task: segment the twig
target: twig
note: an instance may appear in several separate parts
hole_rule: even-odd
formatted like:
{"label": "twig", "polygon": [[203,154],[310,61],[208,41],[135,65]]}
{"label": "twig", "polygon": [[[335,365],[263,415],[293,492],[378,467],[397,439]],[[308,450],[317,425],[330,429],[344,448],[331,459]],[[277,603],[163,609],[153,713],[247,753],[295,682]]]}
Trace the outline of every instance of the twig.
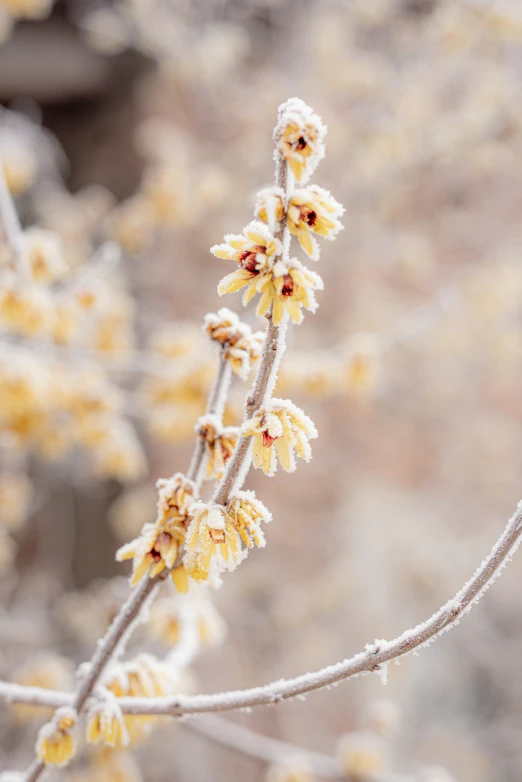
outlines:
{"label": "twig", "polygon": [[[231,366],[225,355],[223,348],[219,356],[219,365],[214,384],[211,390],[206,411],[206,415],[216,415],[221,418],[223,414],[227,392],[231,377]],[[191,480],[197,482],[204,458],[205,454],[205,440],[203,435],[198,434],[193,454],[187,476]]]}

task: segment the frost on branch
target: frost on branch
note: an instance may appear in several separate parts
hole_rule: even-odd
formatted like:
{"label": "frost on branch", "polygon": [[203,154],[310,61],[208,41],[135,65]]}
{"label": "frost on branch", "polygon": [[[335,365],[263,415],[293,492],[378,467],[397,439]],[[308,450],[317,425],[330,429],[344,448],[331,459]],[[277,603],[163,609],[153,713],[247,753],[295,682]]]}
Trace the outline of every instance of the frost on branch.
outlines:
{"label": "frost on branch", "polygon": [[276,399],[274,398],[257,411],[255,415],[243,425],[243,433],[254,437],[253,463],[256,468],[261,467],[267,476],[271,476],[276,472],[277,459],[285,471],[291,472],[296,469],[296,455],[308,462],[312,456],[309,440],[317,438],[318,434],[314,424],[308,416],[289,400]]}

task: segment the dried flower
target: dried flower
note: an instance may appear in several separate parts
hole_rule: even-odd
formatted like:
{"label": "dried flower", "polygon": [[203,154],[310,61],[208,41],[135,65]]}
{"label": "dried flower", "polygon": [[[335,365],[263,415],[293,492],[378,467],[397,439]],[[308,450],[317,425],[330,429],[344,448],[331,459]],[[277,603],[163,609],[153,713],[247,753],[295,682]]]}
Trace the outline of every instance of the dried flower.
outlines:
{"label": "dried flower", "polygon": [[73,755],[75,748],[75,743],[71,731],[77,722],[77,713],[69,707],[62,707],[56,711],[51,721],[43,726],[39,731],[36,746],[37,757],[47,765],[54,765],[61,766],[66,765]]}
{"label": "dried flower", "polygon": [[243,379],[247,378],[253,364],[260,356],[265,334],[259,331],[253,332],[249,326],[241,321],[236,313],[223,306],[217,313],[210,313],[206,315],[204,329],[212,340],[222,345],[224,358],[231,363],[232,371]]}
{"label": "dried flower", "polygon": [[227,462],[234,450],[239,434],[239,428],[234,426],[224,427],[218,417],[213,415],[206,415],[199,418],[196,430],[205,443],[205,449],[207,461],[207,466],[206,475],[207,479],[220,479],[224,472]]}
{"label": "dried flower", "polygon": [[319,256],[319,247],[313,234],[332,240],[334,239],[343,227],[338,218],[343,214],[344,209],[331,195],[327,190],[315,185],[312,185],[305,189],[297,190],[293,193],[288,206],[288,226],[291,233],[297,237],[304,252],[313,260],[317,260]]}
{"label": "dried flower", "polygon": [[243,424],[243,434],[254,437],[253,462],[255,468],[261,467],[267,476],[272,476],[275,472],[278,458],[281,465],[285,471],[292,472],[296,469],[295,453],[306,461],[311,460],[311,451],[309,440],[317,437],[318,433],[311,419],[307,416],[295,405],[291,401],[274,398],[256,412],[254,416]]}
{"label": "dried flower", "polygon": [[278,122],[274,130],[274,140],[278,151],[287,162],[297,182],[306,182],[325,153],[323,140],[326,133],[326,128],[317,114],[299,98],[292,98],[280,107]]}
{"label": "dried flower", "polygon": [[88,742],[93,744],[102,743],[112,748],[126,746],[129,741],[129,737],[122,712],[116,699],[112,693],[107,692],[101,697],[92,700],[88,707],[86,716],[87,722],[87,732],[86,737]]}

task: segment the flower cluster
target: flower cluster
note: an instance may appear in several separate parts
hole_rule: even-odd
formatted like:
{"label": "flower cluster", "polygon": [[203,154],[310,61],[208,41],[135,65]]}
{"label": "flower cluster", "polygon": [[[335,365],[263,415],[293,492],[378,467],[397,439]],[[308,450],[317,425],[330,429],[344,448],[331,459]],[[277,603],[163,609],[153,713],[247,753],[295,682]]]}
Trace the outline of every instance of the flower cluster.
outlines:
{"label": "flower cluster", "polygon": [[274,130],[274,139],[277,151],[288,164],[297,182],[302,183],[307,181],[315,169],[318,163],[325,156],[324,139],[326,128],[317,114],[299,98],[292,98],[280,107],[279,114],[279,120]]}
{"label": "flower cluster", "polygon": [[239,428],[234,426],[223,426],[219,418],[214,415],[204,415],[198,420],[196,431],[205,444],[206,460],[207,467],[206,472],[206,476],[209,480],[214,478],[219,480],[223,475],[227,462],[233,452],[239,436]]}
{"label": "flower cluster", "polygon": [[156,522],[144,525],[139,536],[119,549],[116,555],[117,561],[133,560],[133,568],[131,585],[136,585],[147,573],[151,579],[158,575],[166,568],[170,570],[174,567],[180,547],[184,543],[189,517],[189,506],[193,501],[196,490],[194,483],[180,473],[176,473],[172,478],[158,481],[159,496],[157,505],[158,513]]}
{"label": "flower cluster", "polygon": [[[224,243],[212,247],[211,251],[216,257],[234,261],[239,267],[222,280],[218,287],[219,295],[235,292],[247,286],[242,298],[245,305],[258,293],[260,297],[256,312],[259,317],[271,312],[274,324],[279,326],[286,312],[295,323],[302,323],[303,308],[315,313],[317,306],[315,292],[323,289],[323,282],[318,274],[308,269],[298,260],[288,256],[288,242],[283,246],[286,225],[290,233],[298,237],[301,247],[311,259],[318,260],[319,250],[315,235],[333,239],[342,228],[339,218],[343,212],[342,206],[324,189],[314,185],[294,191],[289,180],[285,191],[279,186],[260,191],[255,208],[256,221],[249,223],[240,234],[226,234]],[[276,158],[280,167],[288,164],[295,179],[302,184],[307,180],[324,154],[323,140],[326,130],[318,116],[300,100],[292,99],[282,106],[274,134],[276,145]]]}
{"label": "flower cluster", "polygon": [[311,419],[307,416],[295,405],[291,401],[273,398],[265,405],[257,411],[253,417],[245,422],[243,426],[243,434],[254,437],[253,461],[256,468],[261,467],[267,476],[272,476],[275,472],[278,460],[284,470],[290,473],[296,469],[295,454],[306,461],[311,460],[311,451],[309,440],[318,437],[317,431]]}
{"label": "flower cluster", "polygon": [[216,313],[210,313],[205,316],[204,329],[211,339],[221,345],[225,359],[230,362],[233,372],[243,379],[247,378],[254,364],[260,357],[264,336],[262,332],[258,331],[253,332],[248,324],[241,322],[237,314],[227,308],[223,307]]}
{"label": "flower cluster", "polygon": [[38,733],[36,748],[38,758],[47,765],[54,765],[61,766],[66,765],[74,753],[75,745],[72,731],[77,721],[77,713],[69,707],[62,707],[55,712],[51,721],[43,726]]}
{"label": "flower cluster", "polygon": [[[246,556],[247,550],[255,545],[262,547],[266,544],[260,525],[271,521],[271,515],[267,508],[256,498],[254,492],[240,491],[228,501],[226,507],[211,503],[196,502],[190,509],[191,522],[187,532],[186,551],[183,561],[184,570],[194,580],[207,580],[210,575],[215,576],[224,569],[233,570]],[[245,550],[241,546],[241,541],[245,544]]]}
{"label": "flower cluster", "polygon": [[129,737],[122,712],[113,693],[105,691],[102,695],[92,699],[87,708],[87,742],[93,744],[101,743],[112,748],[126,746],[129,742]]}

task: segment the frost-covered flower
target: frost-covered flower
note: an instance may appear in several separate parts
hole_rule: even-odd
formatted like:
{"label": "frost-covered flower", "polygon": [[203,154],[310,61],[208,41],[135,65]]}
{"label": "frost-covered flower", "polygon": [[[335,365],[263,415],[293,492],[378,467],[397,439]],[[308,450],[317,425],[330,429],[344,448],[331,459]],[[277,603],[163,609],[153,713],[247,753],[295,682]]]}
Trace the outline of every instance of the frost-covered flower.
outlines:
{"label": "frost-covered flower", "polygon": [[48,291],[31,286],[20,287],[15,278],[7,275],[0,290],[0,325],[10,331],[27,336],[47,336],[53,323],[53,304]]}
{"label": "frost-covered flower", "polygon": [[311,451],[309,440],[317,438],[318,434],[314,424],[308,416],[289,400],[273,398],[256,412],[254,416],[243,424],[243,435],[254,437],[253,462],[255,468],[262,468],[266,475],[271,476],[276,472],[277,458],[285,471],[290,472],[294,471],[296,467],[295,454],[307,461],[311,460]]}
{"label": "frost-covered flower", "polygon": [[227,462],[234,450],[239,434],[239,428],[234,426],[224,427],[218,417],[214,415],[206,415],[199,418],[196,429],[199,435],[203,440],[205,444],[205,450],[207,461],[207,466],[206,475],[207,479],[220,479],[224,472]]}
{"label": "frost-covered flower", "polygon": [[327,190],[315,185],[312,185],[304,189],[297,190],[293,193],[288,206],[288,226],[291,233],[297,237],[304,252],[313,260],[317,260],[319,256],[319,247],[313,234],[332,240],[334,239],[343,227],[338,218],[343,214],[344,209]]}
{"label": "frost-covered flower", "polygon": [[161,524],[181,523],[183,525],[186,521],[190,504],[193,502],[196,491],[196,487],[193,481],[187,478],[183,474],[178,472],[168,479],[160,479],[155,483],[159,491],[159,496],[157,505],[158,509],[158,522]]}
{"label": "frost-covered flower", "polygon": [[262,222],[253,221],[246,226],[241,235],[225,234],[225,243],[211,247],[211,252],[218,258],[235,261],[240,266],[236,271],[224,278],[217,291],[224,285],[228,289],[222,292],[232,292],[241,288],[255,275],[272,269],[277,259],[282,253],[282,244],[268,229]]}
{"label": "frost-covered flower", "polygon": [[174,646],[179,642],[183,632],[184,623],[188,610],[191,620],[195,621],[198,629],[199,639],[202,644],[213,646],[218,645],[224,638],[226,634],[226,626],[224,621],[209,597],[209,590],[195,589],[186,597],[173,599],[172,596],[156,600],[151,608],[150,628],[153,635],[168,644]]}
{"label": "frost-covered flower", "polygon": [[278,151],[287,162],[297,182],[306,182],[325,153],[323,140],[326,133],[326,128],[317,114],[306,104],[298,98],[292,98],[282,105],[279,112],[279,119],[274,131],[274,140]]}
{"label": "frost-covered flower", "polygon": [[239,536],[230,516],[224,507],[213,503],[195,502],[190,509],[191,520],[186,537],[186,551],[183,562],[187,574],[196,580],[205,580],[212,569],[219,572],[224,569],[233,570],[242,559]]}
{"label": "frost-covered flower", "polygon": [[314,313],[318,306],[314,291],[323,289],[323,283],[320,276],[307,268],[296,259],[292,258],[285,263],[281,262],[277,263],[271,273],[263,275],[252,281],[242,297],[245,304],[257,293],[261,293],[256,311],[257,315],[262,316],[272,307],[273,322],[277,327],[280,323],[286,310],[293,321],[298,324],[302,322],[303,318],[302,307]]}
{"label": "frost-covered flower", "polygon": [[42,726],[38,734],[36,745],[36,750],[38,759],[48,765],[62,766],[68,763],[74,753],[75,743],[71,732],[77,722],[77,713],[69,707],[62,707],[56,711],[51,721]]}
{"label": "frost-covered flower", "polygon": [[225,359],[229,361],[233,372],[243,379],[247,378],[254,362],[259,358],[264,340],[264,334],[259,331],[253,332],[248,324],[243,323],[235,313],[224,306],[216,313],[210,313],[205,316],[204,329],[211,339],[222,346]]}
{"label": "frost-covered flower", "polygon": [[66,276],[68,268],[63,256],[63,245],[61,237],[53,231],[33,227],[24,232],[21,239],[21,245],[22,261],[31,279],[38,284],[50,284]]}
{"label": "frost-covered flower", "polygon": [[360,732],[353,732],[341,737],[338,744],[337,753],[340,764],[348,778],[364,782],[372,780],[379,774],[384,771],[387,765],[386,746],[381,738],[372,733]]}
{"label": "frost-covered flower", "polygon": [[263,222],[268,224],[269,228],[273,233],[285,214],[285,195],[283,189],[277,186],[260,190],[258,193],[254,212],[256,217]]}
{"label": "frost-covered flower", "polygon": [[261,522],[267,523],[272,520],[272,516],[270,512],[262,502],[256,498],[255,492],[250,490],[237,492],[227,503],[227,511],[243,542],[249,548],[254,546],[265,547],[265,541],[264,534],[260,526]]}
{"label": "frost-covered flower", "polygon": [[92,700],[88,707],[86,716],[87,722],[87,731],[86,736],[87,742],[94,744],[101,743],[113,748],[125,746],[129,743],[129,737],[122,712],[113,693],[107,692],[101,697]]}
{"label": "frost-covered flower", "polygon": [[164,570],[173,568],[179,549],[185,538],[189,504],[192,500],[195,490],[194,484],[178,472],[171,479],[158,481],[159,495],[157,520],[154,524],[150,523],[144,525],[139,536],[134,540],[120,548],[116,553],[117,561],[133,560],[133,570],[130,585],[135,585],[148,573],[150,578],[153,578]]}

